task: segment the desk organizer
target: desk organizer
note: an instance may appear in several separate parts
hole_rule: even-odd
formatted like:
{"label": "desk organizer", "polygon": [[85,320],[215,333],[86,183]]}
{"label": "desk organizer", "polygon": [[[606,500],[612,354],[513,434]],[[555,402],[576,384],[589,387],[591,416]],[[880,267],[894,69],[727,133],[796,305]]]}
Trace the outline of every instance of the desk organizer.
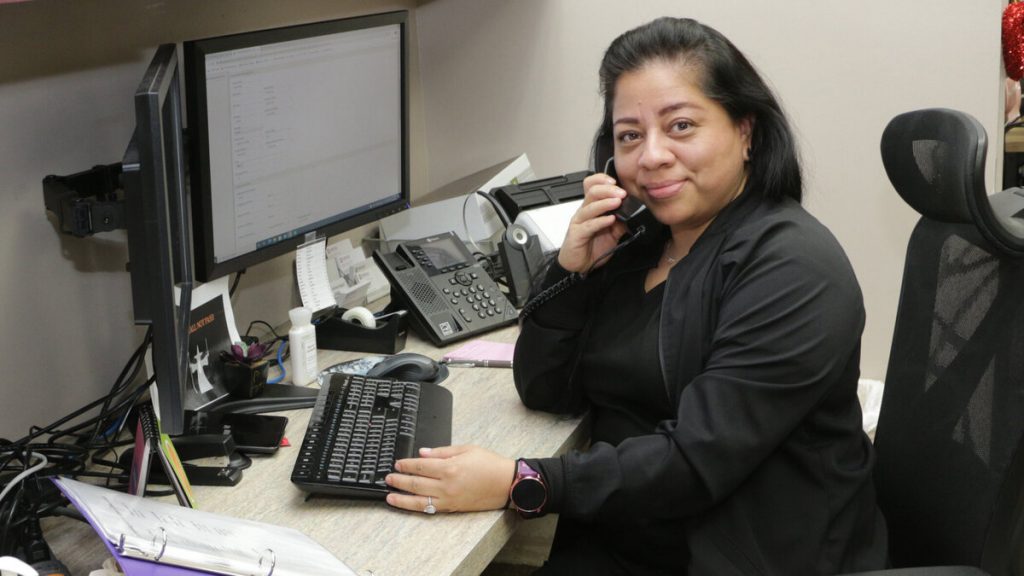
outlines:
{"label": "desk organizer", "polygon": [[342,320],[342,316],[346,310],[339,307],[335,312],[316,325],[317,348],[373,353],[394,354],[404,349],[408,330],[407,322],[405,314],[391,316],[379,322],[376,327],[371,328]]}

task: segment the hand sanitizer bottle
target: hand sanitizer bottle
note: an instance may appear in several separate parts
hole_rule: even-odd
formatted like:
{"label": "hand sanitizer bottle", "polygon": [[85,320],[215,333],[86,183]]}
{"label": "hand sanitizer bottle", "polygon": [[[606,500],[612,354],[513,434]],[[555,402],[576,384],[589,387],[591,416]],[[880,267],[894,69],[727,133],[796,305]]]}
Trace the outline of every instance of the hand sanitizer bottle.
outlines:
{"label": "hand sanitizer bottle", "polygon": [[299,307],[290,310],[289,315],[292,325],[288,334],[291,359],[291,380],[294,385],[306,385],[316,380],[318,373],[317,350],[315,328],[311,323],[312,313],[308,308]]}

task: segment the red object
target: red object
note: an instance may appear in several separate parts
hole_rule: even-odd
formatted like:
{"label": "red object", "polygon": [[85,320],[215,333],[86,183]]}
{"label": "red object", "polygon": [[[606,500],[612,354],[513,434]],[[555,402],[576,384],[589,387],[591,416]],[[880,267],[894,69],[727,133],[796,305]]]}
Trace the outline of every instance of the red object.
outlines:
{"label": "red object", "polygon": [[291,446],[289,441],[286,437],[282,437],[280,444],[281,447],[287,447]]}
{"label": "red object", "polygon": [[1024,75],[1024,2],[1016,2],[1010,4],[1004,9],[1002,21],[1002,45],[1004,65],[1008,77],[1019,81]]}

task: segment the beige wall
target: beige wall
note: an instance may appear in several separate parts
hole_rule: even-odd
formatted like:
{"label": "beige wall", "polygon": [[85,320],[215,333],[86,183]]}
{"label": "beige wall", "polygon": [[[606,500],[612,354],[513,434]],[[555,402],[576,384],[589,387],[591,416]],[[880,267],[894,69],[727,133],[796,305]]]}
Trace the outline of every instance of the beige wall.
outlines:
{"label": "beige wall", "polygon": [[[586,168],[591,138],[599,120],[597,68],[604,49],[617,34],[660,15],[691,16],[720,30],[742,49],[775,87],[798,132],[807,180],[805,205],[833,231],[847,251],[863,289],[868,319],[864,337],[862,375],[882,379],[886,368],[906,242],[917,216],[891,189],[880,162],[879,139],[885,124],[897,113],[937,105],[969,111],[983,123],[994,142],[1001,134],[1002,87],[999,42],[1002,0],[917,2],[909,0],[869,0],[858,2],[785,1],[621,0],[436,0],[422,6],[417,12],[431,186],[521,152],[527,152],[540,177]],[[996,167],[992,154],[986,178],[991,189]]]}
{"label": "beige wall", "polygon": [[[883,376],[905,244],[915,217],[889,189],[878,158],[878,139],[885,122],[898,112],[928,106],[962,108],[978,117],[994,137],[1002,103],[998,45],[1001,0],[941,0],[924,5],[910,0],[867,0],[862,2],[643,0],[390,0],[38,0],[0,7],[0,269],[0,303],[5,330],[0,331],[0,437],[20,438],[31,424],[45,424],[107,391],[143,332],[133,326],[123,233],[108,233],[83,241],[58,235],[44,213],[40,180],[48,173],[65,174],[120,160],[132,128],[131,94],[156,44],[212,35],[401,8],[412,8],[412,151],[414,196],[521,152],[528,153],[539,176],[584,168],[599,111],[595,73],[602,50],[617,33],[661,14],[692,15],[722,30],[750,56],[777,88],[799,132],[808,177],[807,206],[837,234],[850,255],[865,292],[868,314],[863,366],[866,377]],[[294,297],[288,256],[247,272],[233,303],[241,330],[254,318],[281,324]]]}

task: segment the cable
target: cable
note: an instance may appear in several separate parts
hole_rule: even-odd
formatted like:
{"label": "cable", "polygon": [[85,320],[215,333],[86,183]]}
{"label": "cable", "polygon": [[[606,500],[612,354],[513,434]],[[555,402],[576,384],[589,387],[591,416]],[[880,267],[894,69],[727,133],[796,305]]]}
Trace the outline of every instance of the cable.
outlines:
{"label": "cable", "polygon": [[[52,435],[47,442],[47,446],[55,444],[57,439],[67,436],[77,436],[76,431],[93,426],[94,421],[104,422],[111,416],[130,408],[145,389],[155,380],[155,376],[150,378],[129,396],[122,399],[113,407],[109,406],[110,394],[89,404],[85,408],[90,409],[101,402],[106,408],[93,418],[64,430],[55,430],[55,426],[66,422],[70,416],[76,416],[82,413],[84,409],[80,409],[74,413],[47,427],[39,430],[36,436],[52,431]],[[85,445],[90,445],[95,442],[96,436],[86,438],[78,436],[77,440]]]}
{"label": "cable", "polygon": [[268,380],[266,384],[279,384],[285,377],[286,373],[284,364],[283,353],[288,344],[287,340],[281,340],[276,357],[280,371],[280,375],[272,380]]}
{"label": "cable", "polygon": [[582,273],[574,272],[554,284],[532,298],[525,304],[520,312],[518,320],[520,325],[538,308],[580,281],[586,279],[591,272],[601,263],[633,242],[646,232],[646,225],[640,225],[630,237],[620,242],[613,248],[600,256]]}
{"label": "cable", "polygon": [[229,290],[228,295],[229,299],[233,296],[237,289],[240,282],[241,276],[245,273],[246,269],[243,268],[237,272],[232,284]]}
{"label": "cable", "polygon": [[492,207],[501,221],[506,229],[512,224],[511,218],[509,217],[507,213],[494,196],[482,190],[477,190],[475,193],[484,197]]}
{"label": "cable", "polygon": [[488,255],[474,251],[473,256],[477,262],[491,278],[500,283],[502,282],[501,278],[504,276],[504,269],[501,263],[501,259],[496,252]]}
{"label": "cable", "polygon": [[467,194],[462,205],[462,223],[466,238],[472,246],[474,251],[482,254],[483,251],[472,236],[470,232],[467,217],[467,207],[470,199],[477,194],[484,196],[492,207],[503,224],[506,229],[511,223],[508,216],[495,199],[485,192],[481,190],[476,190]]}
{"label": "cable", "polygon": [[472,198],[475,192],[471,192],[465,196],[461,212],[463,228],[466,237],[472,246],[475,252],[482,253],[482,249],[478,245],[470,233],[469,228],[466,211],[470,198]]}
{"label": "cable", "polygon": [[33,440],[41,436],[52,432],[64,436],[64,432],[57,429],[57,427],[91,410],[97,406],[103,404],[106,400],[106,396],[90,403],[85,406],[76,410],[53,423],[47,426],[41,428],[36,426],[30,427],[30,434],[11,444],[20,445],[27,444]]}
{"label": "cable", "polygon": [[[113,441],[126,425],[130,411],[152,382],[152,377],[137,387],[133,386],[144,366],[145,353],[152,343],[152,331],[148,329],[141,342],[132,353],[106,394],[44,426],[32,425],[27,435],[15,441],[0,438],[0,518],[0,555],[23,553],[37,556],[49,553],[42,533],[39,529],[39,519],[51,514],[65,503],[63,495],[44,479],[60,475],[73,477],[86,476],[116,481],[120,484],[127,484],[128,471],[117,462],[117,449],[132,442]],[[91,470],[94,465],[109,466],[109,471]],[[115,461],[104,460],[103,455],[114,452]],[[81,419],[94,410],[94,416]]]}
{"label": "cable", "polygon": [[258,324],[266,327],[269,331],[274,336],[275,340],[283,340],[284,338],[276,332],[272,325],[265,321],[261,320],[253,320],[250,324],[246,331],[245,336],[249,336],[252,330],[253,326]]}
{"label": "cable", "polygon": [[[45,427],[31,426],[30,434],[10,444],[15,445],[27,446],[34,440],[45,434],[51,434],[48,444],[55,444],[57,439],[66,436],[73,435],[79,430],[92,426],[97,430],[102,429],[102,424],[115,410],[110,410],[110,403],[115,396],[122,392],[126,385],[134,379],[141,367],[145,349],[151,343],[151,331],[147,331],[142,343],[135,351],[108,394],[67,415]],[[103,405],[99,415],[68,430],[59,430],[59,426],[80,416],[98,406]],[[78,440],[91,444],[99,434],[95,431],[87,440],[79,436]],[[131,370],[131,377],[125,378],[130,368],[134,363],[135,368]],[[122,401],[118,406],[124,405]]]}
{"label": "cable", "polygon": [[0,493],[0,503],[2,503],[7,494],[17,485],[20,485],[20,482],[32,474],[42,469],[48,464],[48,460],[44,454],[34,452],[30,452],[29,457],[38,457],[41,461],[41,462],[25,470],[16,476],[11,480],[8,483]]}
{"label": "cable", "polygon": [[[8,544],[9,536],[12,532],[12,528],[18,528],[26,519],[14,520],[15,513],[19,508],[19,499],[23,491],[19,490],[14,501],[9,504],[5,519],[2,524],[3,529],[0,533],[0,554],[9,555],[14,548]],[[4,512],[1,506],[0,508],[0,513]]]}
{"label": "cable", "polygon": [[637,239],[646,232],[646,225],[640,225],[633,234],[633,235],[617,244],[614,248],[606,252],[596,259],[585,272],[581,273],[581,278],[586,278],[592,270],[605,260],[609,258],[619,251],[635,241]]}
{"label": "cable", "polygon": [[[106,413],[109,407],[109,401],[113,396],[117,394],[130,382],[134,381],[141,369],[144,363],[145,351],[152,342],[152,326],[149,326],[143,340],[130,357],[124,368],[121,372],[113,385],[107,401],[101,410],[101,414]],[[99,434],[103,420],[97,420],[96,426],[90,441],[94,441]]]}
{"label": "cable", "polygon": [[[119,457],[116,450],[117,447],[134,443],[133,441],[125,442],[108,442],[104,445],[96,446],[90,460],[94,465],[105,465],[109,467],[107,487],[110,478],[123,476],[126,471],[119,463]],[[110,428],[104,438],[118,438],[127,422],[129,414],[136,404],[138,400],[147,389],[153,380],[150,379],[136,389],[129,397],[122,401],[121,405],[127,405],[127,409]],[[114,460],[109,461],[101,459],[108,452],[113,452]],[[121,468],[121,474],[114,475],[117,468]]]}

